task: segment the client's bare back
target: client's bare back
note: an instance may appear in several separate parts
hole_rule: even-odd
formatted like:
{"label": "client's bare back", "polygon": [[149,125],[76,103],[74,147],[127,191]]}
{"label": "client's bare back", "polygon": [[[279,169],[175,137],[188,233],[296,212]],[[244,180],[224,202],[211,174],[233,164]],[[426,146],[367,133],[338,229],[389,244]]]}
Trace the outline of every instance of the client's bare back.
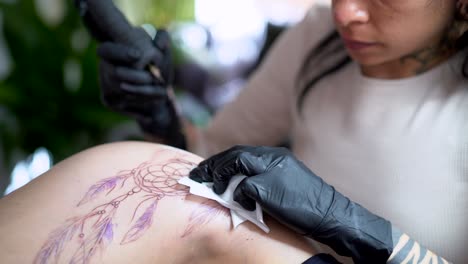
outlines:
{"label": "client's bare back", "polygon": [[189,195],[187,188],[176,182],[185,175],[202,159],[192,154],[169,147],[145,143],[128,142],[100,146],[80,153],[57,165],[53,169],[18,191],[0,200],[0,253],[3,263],[92,263],[96,262],[111,263],[146,262],[169,263],[215,263],[221,261],[226,263],[270,261],[270,263],[301,262],[312,254],[301,238],[294,235],[271,221],[272,232],[267,235],[250,224],[246,224],[235,230],[231,230],[228,211],[215,202]]}

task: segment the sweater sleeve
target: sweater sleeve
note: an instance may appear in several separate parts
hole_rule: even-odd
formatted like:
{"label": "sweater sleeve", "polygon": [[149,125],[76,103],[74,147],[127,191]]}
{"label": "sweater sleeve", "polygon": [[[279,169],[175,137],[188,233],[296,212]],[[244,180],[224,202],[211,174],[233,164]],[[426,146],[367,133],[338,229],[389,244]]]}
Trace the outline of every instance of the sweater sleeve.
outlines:
{"label": "sweater sleeve", "polygon": [[295,83],[297,74],[301,67],[304,58],[317,42],[331,30],[332,26],[330,11],[329,7],[316,4],[307,14],[301,22],[286,30],[277,40],[262,63],[249,80],[237,98],[232,102],[223,107],[215,116],[209,125],[198,133],[196,141],[191,151],[205,157],[235,145],[241,144],[248,145],[275,145],[286,139],[293,122],[292,118],[295,100]]}

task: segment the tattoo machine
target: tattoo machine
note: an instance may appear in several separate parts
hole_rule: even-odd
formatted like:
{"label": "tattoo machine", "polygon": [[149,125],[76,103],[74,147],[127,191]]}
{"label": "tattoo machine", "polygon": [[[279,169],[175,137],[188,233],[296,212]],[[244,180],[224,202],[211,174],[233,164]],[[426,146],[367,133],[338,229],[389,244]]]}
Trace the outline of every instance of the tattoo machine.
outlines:
{"label": "tattoo machine", "polygon": [[74,0],[74,3],[80,14],[85,25],[92,36],[99,42],[111,41],[125,45],[136,49],[140,51],[142,55],[140,60],[134,66],[139,69],[147,69],[158,79],[164,81],[158,66],[150,64],[156,56],[160,56],[161,53],[157,50],[148,34],[143,29],[132,26],[121,11],[115,5],[112,0]]}

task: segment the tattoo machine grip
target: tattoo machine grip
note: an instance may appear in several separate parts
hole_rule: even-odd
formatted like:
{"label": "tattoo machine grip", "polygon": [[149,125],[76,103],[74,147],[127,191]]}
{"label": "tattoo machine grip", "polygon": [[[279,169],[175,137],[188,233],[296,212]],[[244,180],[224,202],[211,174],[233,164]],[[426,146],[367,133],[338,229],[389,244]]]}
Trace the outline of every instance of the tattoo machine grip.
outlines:
{"label": "tattoo machine grip", "polygon": [[144,69],[151,62],[154,57],[159,55],[149,35],[145,33],[143,29],[132,26],[121,11],[116,6],[113,2],[113,0],[74,0],[76,8],[77,7],[88,29],[94,37],[99,41],[112,41],[132,47],[140,51],[142,55],[140,60],[134,66],[140,69]]}

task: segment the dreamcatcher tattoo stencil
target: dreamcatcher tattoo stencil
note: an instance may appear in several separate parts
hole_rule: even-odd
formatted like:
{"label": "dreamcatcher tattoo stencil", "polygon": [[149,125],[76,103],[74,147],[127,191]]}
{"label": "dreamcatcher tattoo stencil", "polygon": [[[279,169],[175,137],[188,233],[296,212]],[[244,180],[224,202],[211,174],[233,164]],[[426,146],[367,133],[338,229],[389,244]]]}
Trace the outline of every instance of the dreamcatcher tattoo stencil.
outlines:
{"label": "dreamcatcher tattoo stencil", "polygon": [[[148,160],[132,170],[124,170],[111,177],[103,179],[90,187],[77,206],[78,207],[104,197],[107,201],[95,207],[86,214],[68,219],[64,225],[52,232],[37,254],[34,261],[35,264],[54,263],[65,260],[60,259],[64,250],[72,250],[72,257],[66,262],[73,263],[88,263],[97,251],[103,252],[108,245],[114,241],[114,228],[118,223],[115,217],[120,205],[131,197],[139,201],[133,213],[132,221],[123,238],[119,243],[123,245],[137,240],[142,237],[151,225],[159,202],[166,197],[184,197],[188,195],[188,188],[177,183],[180,178],[188,175],[190,170],[197,165],[179,157],[157,163]],[[216,202],[209,200],[201,204],[199,208],[193,211],[189,219],[189,223],[181,236],[182,238],[187,236],[220,214],[228,215],[228,211]]]}

